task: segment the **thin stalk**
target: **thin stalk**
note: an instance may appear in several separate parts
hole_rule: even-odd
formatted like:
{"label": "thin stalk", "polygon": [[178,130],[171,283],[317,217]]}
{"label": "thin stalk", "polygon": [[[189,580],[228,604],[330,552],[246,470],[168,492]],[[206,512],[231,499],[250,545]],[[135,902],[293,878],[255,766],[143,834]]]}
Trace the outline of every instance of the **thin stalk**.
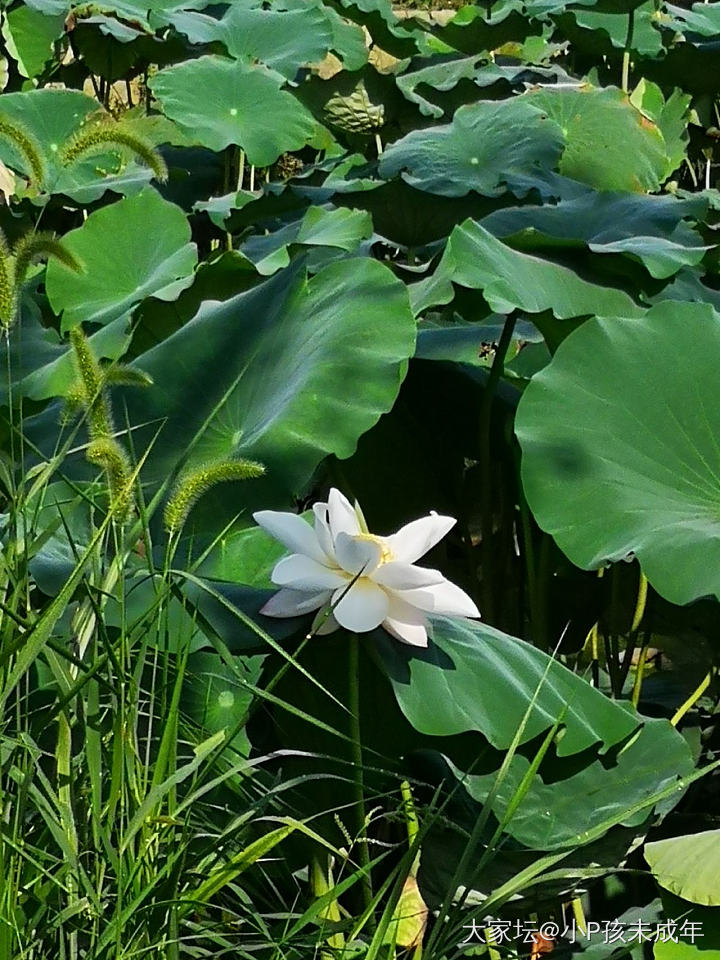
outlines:
{"label": "thin stalk", "polygon": [[90,78],[95,94],[96,98],[98,102],[102,103],[102,97],[101,86],[98,85],[98,81],[93,73],[90,73]]}
{"label": "thin stalk", "polygon": [[548,635],[548,619],[547,610],[550,558],[551,537],[543,532],[539,550],[535,591],[536,613],[536,624],[534,630],[533,642],[546,652],[549,648]]}
{"label": "thin stalk", "polygon": [[[58,799],[61,825],[65,834],[67,846],[71,853],[66,884],[68,910],[74,911],[78,900],[77,874],[78,840],[72,804],[71,783],[71,756],[72,740],[71,727],[67,715],[63,710],[58,717],[58,728],[56,750],[56,758],[58,785]],[[74,930],[68,934],[67,952],[68,960],[78,960],[78,932]]]}
{"label": "thin stalk", "polygon": [[[355,814],[357,835],[359,839],[359,864],[366,872],[361,882],[361,887],[364,910],[370,912],[372,908],[372,887],[370,873],[370,861],[368,845],[363,839],[366,828],[366,813],[364,791],[363,763],[360,718],[359,639],[356,634],[351,634],[348,663],[348,675],[349,687],[348,706],[350,714],[350,727],[355,803]],[[370,913],[370,923],[372,927],[372,914]]]}
{"label": "thin stalk", "polygon": [[[630,670],[636,646],[637,632],[645,614],[648,589],[648,580],[640,570],[637,598],[628,641],[625,648],[623,660],[619,667],[618,687],[620,696]],[[634,696],[635,690],[635,684],[632,691]]]}
{"label": "thin stalk", "polygon": [[[232,147],[228,146],[225,150],[223,160],[223,187],[222,191],[223,195],[229,194],[231,179],[232,155]],[[228,251],[232,251],[233,247],[232,234],[227,230],[225,234],[226,248]]]}
{"label": "thin stalk", "polygon": [[624,47],[622,62],[622,69],[621,88],[626,93],[628,92],[629,80],[630,59],[631,45],[633,40],[634,26],[634,9],[628,13],[628,27]]}
{"label": "thin stalk", "polygon": [[238,166],[237,187],[238,191],[242,190],[243,188],[245,165],[245,152],[242,148],[238,148]]}
{"label": "thin stalk", "polygon": [[586,935],[587,925],[581,897],[577,896],[572,899],[571,904],[574,918],[577,926],[585,936]]}
{"label": "thin stalk", "polygon": [[492,574],[493,566],[493,547],[492,543],[493,517],[491,443],[491,428],[494,394],[503,371],[506,357],[511,342],[516,320],[515,314],[511,314],[507,318],[498,344],[485,388],[480,413],[481,498],[481,518],[482,610],[486,622],[493,623],[495,618],[495,593]]}
{"label": "thin stalk", "polygon": [[637,600],[630,632],[634,633],[638,630],[644,615],[646,607],[648,590],[648,582],[646,577],[641,570],[640,575]]}
{"label": "thin stalk", "polygon": [[712,667],[693,692],[678,709],[673,716],[670,721],[673,726],[677,726],[679,722],[701,697],[710,684],[713,676],[713,669]]}
{"label": "thin stalk", "polygon": [[[519,476],[519,462],[518,465],[518,493],[522,538],[522,551],[525,564],[525,577],[529,609],[529,615],[530,637],[534,636],[538,619],[536,590],[537,586],[535,548],[533,540],[533,532],[529,508],[522,489],[522,485]],[[528,639],[526,630],[522,631]]]}
{"label": "thin stalk", "polygon": [[649,643],[649,638],[646,638],[640,650],[638,659],[631,697],[632,704],[637,710],[641,693],[643,678],[648,653]]}
{"label": "thin stalk", "polygon": [[617,631],[617,626],[620,616],[620,568],[616,563],[611,570],[611,590],[609,620],[610,634],[604,637],[607,670],[610,676],[612,694],[614,699],[620,697],[622,690],[622,682],[621,667],[619,655],[619,639]]}

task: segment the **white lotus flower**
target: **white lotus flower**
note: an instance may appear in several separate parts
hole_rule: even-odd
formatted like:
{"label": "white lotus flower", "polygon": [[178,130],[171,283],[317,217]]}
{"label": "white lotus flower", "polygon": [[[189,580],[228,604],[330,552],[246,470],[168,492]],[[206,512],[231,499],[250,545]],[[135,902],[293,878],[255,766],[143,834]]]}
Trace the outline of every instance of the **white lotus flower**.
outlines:
{"label": "white lotus flower", "polygon": [[[278,562],[272,573],[273,582],[283,588],[262,607],[261,613],[275,617],[292,617],[320,609],[318,633],[329,633],[341,626],[353,632],[366,632],[382,625],[392,636],[405,643],[421,647],[427,647],[427,614],[479,617],[479,611],[470,597],[436,570],[416,566],[415,562],[444,537],[456,522],[453,518],[433,514],[408,524],[387,538],[370,534],[359,505],[352,506],[341,492],[332,488],[327,503],[314,504],[314,528],[297,514],[264,510],[254,514],[254,518],[261,527],[291,550],[291,554]],[[322,618],[330,605],[333,610],[323,623]]]}

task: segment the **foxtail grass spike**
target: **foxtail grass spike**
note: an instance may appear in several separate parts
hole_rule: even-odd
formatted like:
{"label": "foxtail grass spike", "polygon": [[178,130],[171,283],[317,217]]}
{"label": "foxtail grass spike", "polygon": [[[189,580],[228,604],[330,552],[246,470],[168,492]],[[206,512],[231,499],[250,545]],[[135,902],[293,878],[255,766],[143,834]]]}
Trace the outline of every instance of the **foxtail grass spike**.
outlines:
{"label": "foxtail grass spike", "polygon": [[89,431],[91,439],[110,438],[113,431],[108,400],[103,381],[102,372],[88,340],[80,326],[75,326],[70,332],[70,340],[79,381],[84,392],[84,404],[87,410]]}
{"label": "foxtail grass spike", "polygon": [[16,291],[24,282],[31,264],[41,259],[53,257],[75,272],[81,272],[82,266],[73,253],[49,232],[27,233],[17,241],[13,249],[15,260],[14,274]]}
{"label": "foxtail grass spike", "polygon": [[153,380],[148,374],[141,370],[120,364],[116,364],[103,371],[105,385],[112,386],[147,387],[153,385]]}
{"label": "foxtail grass spike", "polygon": [[117,441],[109,437],[101,437],[92,441],[88,446],[85,458],[91,463],[101,467],[105,471],[111,498],[111,508],[115,514],[117,519],[122,522],[128,518],[131,504],[131,494],[129,481],[130,471],[127,455]]}
{"label": "foxtail grass spike", "polygon": [[9,247],[4,232],[0,229],[0,323],[7,334],[14,318],[16,302],[11,257]]}
{"label": "foxtail grass spike", "polygon": [[151,169],[156,179],[163,183],[167,180],[168,172],[164,159],[156,148],[146,139],[116,121],[103,121],[90,124],[73,135],[62,147],[60,153],[61,162],[67,166],[86,156],[105,151],[109,148],[115,147],[123,151],[128,151],[135,155],[140,161]]}
{"label": "foxtail grass spike", "polygon": [[12,143],[20,152],[26,160],[31,172],[31,178],[37,185],[41,185],[45,178],[45,164],[39,144],[26,128],[15,120],[11,120],[7,115],[0,113],[0,137]]}
{"label": "foxtail grass spike", "polygon": [[76,382],[70,389],[69,393],[65,397],[61,417],[61,423],[66,424],[72,421],[78,415],[85,405],[85,393],[82,383]]}
{"label": "foxtail grass spike", "polygon": [[172,535],[182,529],[192,508],[199,498],[218,483],[224,482],[257,478],[265,474],[265,467],[258,462],[246,460],[236,460],[222,462],[194,470],[179,479],[165,509],[164,516],[165,530]]}

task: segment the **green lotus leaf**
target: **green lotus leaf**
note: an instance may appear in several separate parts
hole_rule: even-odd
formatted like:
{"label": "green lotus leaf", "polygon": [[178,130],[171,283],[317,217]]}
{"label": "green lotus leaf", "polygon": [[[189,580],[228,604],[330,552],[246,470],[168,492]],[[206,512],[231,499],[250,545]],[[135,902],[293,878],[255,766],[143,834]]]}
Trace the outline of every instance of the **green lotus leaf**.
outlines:
{"label": "green lotus leaf", "polygon": [[[516,840],[531,849],[548,850],[580,844],[586,832],[653,796],[694,770],[693,758],[685,740],[666,720],[646,720],[638,736],[611,758],[594,758],[578,769],[566,770],[556,762],[544,782],[542,773],[534,775],[529,788],[507,825],[506,832]],[[530,768],[530,760],[518,753],[514,757],[493,801],[492,810],[501,820]],[[468,775],[454,771],[474,800],[485,801],[492,790],[497,774]],[[637,825],[646,819],[652,807],[638,813],[625,815],[619,822],[627,826]],[[673,797],[673,807],[681,795],[678,791],[677,798]]]}
{"label": "green lotus leaf", "polygon": [[693,834],[674,837],[646,844],[644,855],[657,882],[664,888],[688,901],[710,907],[720,907],[720,830],[716,829]]}
{"label": "green lotus leaf", "polygon": [[54,15],[67,14],[68,8],[68,4],[67,0],[27,0],[26,6],[30,9],[48,16]]}
{"label": "green lotus leaf", "polygon": [[[80,203],[87,204],[99,198],[108,190],[123,193],[138,192],[152,179],[152,171],[133,160],[127,162],[112,150],[80,159],[69,166],[63,166],[60,160],[60,148],[98,108],[98,102],[78,91],[46,88],[23,92],[3,94],[0,103],[0,110],[4,116],[21,124],[35,139],[42,149],[46,172],[45,181],[42,186],[46,192],[66,195]],[[26,162],[11,144],[3,138],[0,142],[0,159],[27,176],[29,172]],[[152,134],[152,124],[134,120],[134,131],[144,134],[146,130]]]}
{"label": "green lotus leaf", "polygon": [[257,625],[260,630],[280,643],[295,635],[303,618],[275,618],[263,616],[259,611],[277,590],[260,589],[241,584],[193,578],[182,583],[183,602],[191,615],[198,620],[206,639],[203,645],[207,647],[216,646],[217,639],[232,653],[267,651],[267,643],[251,624]]}
{"label": "green lotus leaf", "polygon": [[87,483],[72,487],[63,481],[53,481],[27,501],[25,509],[25,521],[29,528],[26,532],[28,543],[29,569],[33,579],[40,590],[48,596],[56,596],[70,577],[77,562],[77,550],[83,551],[92,538],[91,507],[93,496],[93,486]]}
{"label": "green lotus leaf", "polygon": [[631,6],[623,0],[617,0],[617,10],[579,8],[558,11],[569,14],[565,21],[571,16],[578,28],[569,31],[572,42],[584,51],[591,50],[596,56],[609,55],[624,50],[629,36],[629,49],[633,55],[639,55],[645,57],[655,57],[663,51],[662,34],[656,29],[657,19],[656,7],[653,0],[641,0],[635,6],[631,33],[629,34],[628,14]]}
{"label": "green lotus leaf", "polygon": [[[434,325],[426,322],[419,326],[415,359],[449,361],[489,368],[493,361],[494,350],[482,350],[499,342],[507,317],[492,314],[481,322],[471,323]],[[532,323],[521,319],[516,322],[513,333],[513,342],[517,350],[517,340],[527,343],[542,342],[542,335]]]}
{"label": "green lotus leaf", "polygon": [[[9,339],[5,338],[0,345],[0,361],[7,367],[7,353],[9,348],[9,361],[12,374],[12,389],[15,397],[24,396],[34,400],[42,400],[52,397],[67,396],[77,376],[69,345],[53,328],[43,325],[39,311],[33,301],[28,298],[23,301],[18,320]],[[100,359],[116,360],[123,356],[131,340],[129,317],[126,313],[92,334],[89,339],[95,356]],[[7,381],[0,384],[0,403],[7,403]]]}
{"label": "green lotus leaf", "polygon": [[[286,547],[258,526],[252,526],[232,531],[222,538],[210,552],[199,568],[199,574],[204,577],[271,591],[275,590],[270,575],[274,566],[287,552]],[[313,513],[309,511],[301,515],[307,522],[312,523]]]}
{"label": "green lotus leaf", "polygon": [[[596,318],[585,323],[561,344],[550,365],[533,378],[519,405],[515,430],[522,446],[522,475],[525,494],[538,522],[577,566],[592,569],[634,553],[655,590],[673,603],[684,604],[704,595],[720,595],[720,449],[717,436],[717,371],[720,360],[720,317],[709,305],[667,302],[653,306],[644,319]],[[690,346],[679,353],[678,341]]]}
{"label": "green lotus leaf", "polygon": [[657,189],[674,168],[669,158],[664,138],[657,125],[637,109],[622,90],[610,87],[598,89],[587,83],[574,87],[546,87],[525,93],[520,100],[538,106],[561,129],[566,141],[559,168],[561,174],[601,190],[624,190],[632,192],[643,192]]}
{"label": "green lotus leaf", "polygon": [[515,248],[549,247],[572,246],[583,241],[592,252],[624,253],[641,261],[653,277],[666,278],[678,272],[683,266],[699,264],[709,247],[702,244],[701,238],[683,218],[703,218],[707,208],[702,198],[682,200],[675,197],[589,191],[553,205],[512,207],[502,209],[483,219],[480,224],[496,237],[506,239]]}
{"label": "green lotus leaf", "polygon": [[560,319],[606,313],[638,316],[644,311],[623,291],[590,283],[580,277],[569,267],[515,250],[498,240],[480,224],[468,220],[453,229],[438,267],[432,276],[414,286],[411,295],[414,310],[418,313],[432,305],[449,303],[454,297],[453,284],[480,290],[494,312],[504,314],[520,309],[529,313],[538,313],[549,310]]}
{"label": "green lotus leaf", "polygon": [[521,42],[530,36],[540,34],[543,26],[537,20],[533,22],[532,3],[525,3],[520,0],[506,0],[506,2],[493,5],[493,10],[470,4],[462,6],[445,27],[437,32],[437,38],[445,45],[472,55],[481,50],[494,50],[510,41]]}
{"label": "green lotus leaf", "polygon": [[388,180],[400,174],[412,186],[428,192],[451,197],[463,196],[473,191],[488,196],[499,196],[508,189],[522,197],[532,188],[545,189],[549,175],[559,163],[565,142],[561,127],[550,119],[541,104],[535,107],[524,97],[497,101],[482,101],[459,108],[449,124],[414,131],[392,144],[379,159],[379,175]]}
{"label": "green lotus leaf", "polygon": [[685,9],[679,5],[669,6],[671,18],[669,22],[661,20],[662,24],[685,34],[687,39],[691,39],[687,34],[716,39],[720,31],[720,10],[711,4],[693,3],[690,9]]}
{"label": "green lotus leaf", "polygon": [[664,917],[674,925],[665,928],[671,934],[658,938],[653,947],[654,960],[720,960],[720,911],[711,907],[698,906],[662,890],[661,895]]}
{"label": "green lotus leaf", "polygon": [[447,98],[439,97],[441,106],[430,97],[446,93],[460,86],[464,102],[468,99],[466,90],[468,81],[481,88],[499,84],[507,90],[517,87],[522,90],[525,83],[547,81],[566,76],[559,68],[530,67],[524,64],[516,66],[501,66],[489,61],[486,53],[469,57],[439,58],[427,65],[398,75],[396,80],[398,88],[408,100],[417,104],[422,114],[439,118],[448,113],[452,113],[456,104],[448,105]]}
{"label": "green lotus leaf", "polygon": [[528,742],[561,720],[564,728],[557,742],[558,756],[570,756],[599,743],[603,752],[625,739],[640,726],[642,719],[629,705],[611,701],[585,681],[532,645],[480,623],[453,618],[439,617],[432,620],[432,638],[426,651],[407,647],[390,638],[382,631],[375,632],[379,652],[402,712],[419,732],[433,736],[448,736],[471,731],[480,731],[496,749],[508,749],[539,686],[540,691],[530,713],[521,741]]}
{"label": "green lotus leaf", "polygon": [[413,19],[401,19],[396,16],[391,0],[332,0],[332,5],[342,10],[344,16],[367,29],[374,43],[384,51],[397,57],[412,57],[418,50],[418,44],[423,35],[423,28]]}
{"label": "green lotus leaf", "polygon": [[216,197],[212,197],[205,201],[198,201],[193,206],[193,210],[204,211],[218,228],[223,229],[225,222],[234,211],[241,210],[250,203],[262,196],[260,193],[241,190]]}
{"label": "green lotus leaf", "polygon": [[290,247],[294,245],[310,247],[333,248],[349,252],[357,249],[361,242],[370,238],[373,232],[372,218],[366,211],[341,208],[312,206],[300,217],[291,221],[286,225],[265,236],[259,235],[252,237],[240,247],[240,252],[254,264],[259,273],[269,276],[290,263]]}
{"label": "green lotus leaf", "polygon": [[[166,201],[152,188],[147,188],[139,194],[120,200],[91,214],[82,226],[65,235],[63,242],[83,266],[82,272],[76,273],[54,260],[48,265],[46,283],[48,299],[55,312],[62,315],[62,330],[68,330],[79,323],[106,324],[125,313],[146,297],[152,296],[164,300],[173,300],[191,284],[197,260],[197,249],[190,239],[190,227],[186,217],[180,208]],[[153,229],[148,231],[148,223],[152,223]]]}
{"label": "green lotus leaf", "polygon": [[204,303],[193,320],[136,361],[154,379],[153,389],[126,396],[132,422],[165,422],[147,461],[147,477],[165,478],[183,455],[196,432],[203,434],[190,452],[190,465],[242,456],[259,460],[268,467],[267,479],[238,484],[231,501],[236,514],[247,497],[276,498],[278,488],[290,493],[305,482],[319,461],[330,452],[345,458],[353,452],[358,438],[393,405],[415,345],[415,328],[405,287],[384,265],[368,259],[347,259],[325,268],[308,280],[298,265],[223,303]]}
{"label": "green lotus leaf", "polygon": [[183,684],[182,701],[183,712],[207,737],[222,730],[228,735],[236,731],[229,744],[245,756],[249,755],[250,744],[243,725],[254,696],[248,685],[258,685],[265,657],[261,655],[233,657],[232,669],[214,653],[196,652],[189,657]]}
{"label": "green lotus leaf", "polygon": [[[199,10],[208,6],[211,0],[102,0],[82,9],[81,23],[93,21],[101,25],[100,30],[122,43],[129,42],[144,34],[152,34],[160,27],[167,26],[170,17],[175,11]],[[67,12],[71,5],[69,0],[30,0],[28,6],[44,12]]]}
{"label": "green lotus leaf", "polygon": [[262,166],[273,163],[282,153],[301,149],[316,136],[318,126],[313,117],[288,89],[283,89],[284,77],[261,64],[251,65],[210,54],[169,67],[157,73],[150,82],[151,89],[160,102],[166,115],[175,121],[199,143],[212,150],[219,151],[233,143],[245,149],[249,163]]}
{"label": "green lotus leaf", "polygon": [[183,598],[167,593],[167,586],[158,575],[150,576],[140,560],[132,555],[129,563],[137,568],[130,574],[126,566],[122,604],[117,596],[108,597],[103,616],[106,624],[126,631],[130,636],[139,637],[153,649],[178,653],[186,649],[197,651],[207,645],[207,639],[203,633],[196,617]]}
{"label": "green lotus leaf", "polygon": [[28,78],[33,78],[42,74],[47,63],[53,56],[54,43],[63,35],[64,15],[47,16],[26,6],[19,6],[8,12],[3,22],[2,33],[7,45],[7,52],[16,62],[21,75]]}
{"label": "green lotus leaf", "polygon": [[656,84],[642,78],[631,95],[631,102],[657,124],[664,138],[669,161],[668,172],[672,172],[683,163],[686,157],[686,151],[689,139],[688,127],[691,117],[690,107],[692,100],[692,95],[676,88],[666,100],[660,88]]}
{"label": "green lotus leaf", "polygon": [[220,20],[200,12],[180,11],[169,18],[173,26],[195,43],[222,42],[230,56],[250,62],[260,61],[290,79],[295,77],[300,67],[323,60],[330,51],[336,52],[348,70],[359,70],[368,59],[363,31],[356,25],[345,22],[335,11],[316,0],[281,0],[267,9],[259,0],[235,0]]}

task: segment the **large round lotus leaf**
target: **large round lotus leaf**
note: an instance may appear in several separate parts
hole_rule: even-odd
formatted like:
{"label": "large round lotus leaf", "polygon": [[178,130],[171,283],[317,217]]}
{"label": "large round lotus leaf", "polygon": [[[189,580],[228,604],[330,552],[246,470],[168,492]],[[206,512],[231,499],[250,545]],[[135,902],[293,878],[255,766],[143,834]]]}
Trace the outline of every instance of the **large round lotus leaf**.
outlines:
{"label": "large round lotus leaf", "polygon": [[339,7],[347,11],[348,18],[361,25],[368,31],[374,44],[382,50],[399,58],[410,57],[418,52],[418,43],[425,34],[413,18],[400,18],[396,15],[391,0],[339,0]]}
{"label": "large round lotus leaf", "polygon": [[299,150],[314,137],[318,124],[306,109],[288,90],[283,89],[284,77],[260,64],[251,65],[213,55],[191,60],[163,69],[152,78],[150,85],[168,117],[174,120],[200,143],[212,150],[219,151],[233,143],[245,149],[249,163],[264,166],[271,164],[284,152]]}
{"label": "large round lotus leaf", "polygon": [[267,235],[255,234],[239,247],[240,252],[254,264],[259,273],[268,276],[290,263],[290,247],[294,245],[301,246],[335,248],[349,252],[357,249],[362,241],[371,238],[373,230],[372,217],[365,211],[327,206],[310,206],[305,213]]}
{"label": "large round lotus leaf", "polygon": [[525,494],[540,526],[552,535],[571,561],[588,570],[635,553],[652,586],[665,598],[679,605],[708,594],[720,595],[720,334],[720,317],[709,305],[667,302],[654,306],[643,319],[597,318],[585,323],[562,342],[550,365],[532,380],[519,405],[515,429],[523,450],[522,473]]}
{"label": "large round lotus leaf", "polygon": [[[23,396],[38,400],[67,395],[77,378],[68,342],[60,337],[56,330],[43,324],[40,312],[33,300],[28,297],[22,303],[18,319],[9,338],[3,338],[0,344],[0,362],[8,370],[8,350],[10,354],[9,363],[12,379],[12,391],[15,398]],[[93,333],[89,338],[95,356],[101,359],[118,360],[127,350],[131,337],[129,317],[124,315]],[[7,379],[0,384],[0,403],[7,403]]]}
{"label": "large round lotus leaf", "polygon": [[543,31],[538,17],[533,23],[530,18],[536,14],[526,12],[531,3],[520,0],[507,0],[500,4],[493,4],[494,9],[475,4],[468,4],[461,7],[447,25],[436,33],[437,38],[441,43],[469,54],[473,54],[483,50],[495,50],[508,42],[519,41]]}
{"label": "large round lotus leaf", "polygon": [[[103,24],[101,31],[123,42],[128,42],[143,34],[153,33],[156,29],[167,25],[169,15],[178,10],[199,10],[209,5],[210,0],[104,0],[97,4],[93,4],[81,12],[87,15],[78,18],[84,23],[92,20]],[[67,13],[70,6],[70,0],[28,0],[27,5],[33,9],[46,13]]]}
{"label": "large round lotus leaf", "polygon": [[660,20],[662,26],[688,34],[716,39],[720,32],[720,9],[710,4],[693,3],[691,9],[684,9],[679,5],[674,5],[669,9],[672,11],[670,20]]}
{"label": "large round lotus leaf", "polygon": [[715,908],[696,906],[661,890],[661,897],[663,908],[663,916],[676,925],[666,926],[667,934],[658,938],[654,945],[653,952],[654,960],[720,960],[720,911]]}
{"label": "large round lotus leaf", "polygon": [[135,196],[126,198],[93,212],[82,226],[64,236],[63,242],[83,266],[82,272],[73,272],[56,260],[48,264],[46,284],[48,298],[54,311],[62,316],[62,326],[65,331],[80,323],[107,324],[148,296],[173,301],[191,282],[197,259],[197,248],[190,240],[191,232],[186,216],[180,208],[166,201],[152,188],[147,188]]}
{"label": "large round lotus leaf", "polygon": [[260,61],[290,79],[295,77],[300,67],[323,60],[331,50],[335,52],[344,60],[347,69],[358,70],[368,59],[363,31],[356,25],[347,23],[335,12],[316,0],[283,1],[267,9],[259,0],[235,0],[220,20],[203,13],[180,11],[169,18],[175,28],[195,43],[222,42],[231,56],[251,62]]}
{"label": "large round lotus leaf", "polygon": [[497,239],[480,224],[468,220],[453,229],[435,274],[413,286],[411,297],[414,309],[418,313],[432,305],[449,303],[454,297],[453,284],[480,290],[494,312],[504,314],[520,309],[529,313],[540,313],[550,309],[558,319],[592,315],[599,312],[637,316],[643,312],[625,292],[588,282],[569,267],[513,249]]}
{"label": "large round lotus leaf", "polygon": [[203,435],[190,454],[192,464],[244,456],[261,460],[268,468],[267,480],[237,485],[236,511],[244,494],[262,493],[266,482],[288,492],[305,482],[319,461],[330,452],[344,458],[352,455],[358,438],[393,405],[415,345],[415,328],[405,287],[384,265],[369,259],[347,259],[325,268],[308,281],[300,270],[291,268],[248,291],[221,303],[204,303],[193,320],[152,350],[138,357],[138,366],[153,377],[153,388],[127,396],[131,423],[165,423],[151,450],[145,477],[166,478],[197,432]]}
{"label": "large round lotus leaf", "polygon": [[561,129],[566,141],[559,168],[563,175],[603,190],[625,190],[635,192],[655,191],[672,171],[664,139],[657,125],[632,105],[626,93],[616,88],[596,89],[586,83],[575,88],[551,87],[529,91],[520,100],[540,107]]}
{"label": "large round lotus leaf", "polygon": [[47,16],[26,6],[19,6],[7,13],[1,30],[7,46],[7,52],[17,63],[18,70],[23,77],[33,78],[39,76],[43,71],[48,60],[52,59],[54,43],[63,35],[64,15]]}
{"label": "large round lotus leaf", "polygon": [[450,60],[444,58],[398,75],[396,80],[398,88],[408,100],[417,104],[422,114],[439,118],[446,114],[451,114],[457,105],[452,98],[441,96],[458,87],[458,98],[464,98],[460,102],[467,101],[466,85],[469,80],[480,88],[501,85],[507,90],[518,87],[521,91],[526,83],[548,81],[568,76],[559,68],[549,68],[529,66],[525,63],[511,66],[501,66],[487,59],[486,53]]}
{"label": "large round lotus leaf", "polygon": [[536,107],[522,97],[496,101],[482,101],[459,108],[449,124],[414,131],[392,144],[382,155],[379,165],[380,176],[388,180],[399,174],[411,185],[427,192],[453,197],[462,196],[473,191],[488,196],[499,196],[508,189],[522,197],[534,187],[542,189],[546,174],[555,169],[562,153],[565,141],[562,130],[548,115],[542,106]]}
{"label": "large round lotus leaf", "polygon": [[[616,0],[618,8],[614,10],[607,10],[608,3],[596,5],[596,9],[574,9],[557,12],[566,13],[574,20],[578,29],[574,29],[568,24],[574,42],[584,52],[593,51],[598,57],[605,57],[612,54],[613,48],[619,52],[625,49],[628,42],[628,14],[630,5],[624,0]],[[635,8],[632,29],[628,48],[633,56],[654,57],[663,51],[662,35],[658,29],[658,12],[653,0],[642,0]]]}
{"label": "large round lotus leaf", "polygon": [[666,100],[660,88],[655,84],[643,78],[637,85],[631,96],[631,102],[647,116],[657,124],[664,138],[669,161],[668,172],[680,166],[685,159],[689,139],[688,126],[692,118],[692,95],[676,88]]}
{"label": "large round lotus leaf", "polygon": [[[565,769],[557,763],[550,763],[549,775],[536,774],[505,831],[522,844],[533,849],[548,850],[582,843],[587,832],[615,818],[623,825],[636,825],[646,819],[652,805],[637,813],[630,813],[631,808],[648,800],[694,770],[693,758],[685,740],[666,720],[647,720],[639,734],[627,747],[611,758],[593,758],[579,768]],[[500,820],[512,802],[530,768],[530,762],[524,755],[516,753],[491,805]],[[490,774],[476,775],[458,775],[473,798],[484,802],[493,788],[497,775],[496,771]],[[682,796],[679,792],[672,799],[673,806]]]}
{"label": "large round lotus leaf", "polygon": [[91,518],[93,495],[97,493],[97,488],[90,484],[70,485],[61,480],[50,483],[25,503],[24,520],[28,527],[27,540],[31,546],[28,566],[33,579],[38,588],[48,596],[56,596],[67,582],[76,566],[78,557],[85,549],[93,537]]}
{"label": "large round lotus leaf", "polygon": [[[17,93],[3,94],[0,113],[5,117],[20,124],[34,137],[41,149],[45,167],[45,177],[41,188],[48,193],[64,194],[84,204],[92,202],[110,189],[120,193],[136,192],[152,179],[152,171],[134,161],[124,162],[117,153],[110,152],[81,159],[66,167],[61,164],[59,157],[62,144],[77,131],[90,114],[99,111],[98,102],[78,91],[45,88]],[[27,163],[12,144],[3,138],[0,142],[0,160],[27,175],[29,171]],[[143,125],[134,120],[136,132],[143,132]]]}
{"label": "large round lotus leaf", "polygon": [[579,241],[585,243],[592,252],[624,253],[641,261],[653,277],[665,278],[677,272],[685,265],[697,265],[709,248],[683,218],[702,218],[708,210],[704,199],[680,199],[672,195],[654,196],[642,194],[588,192],[554,204],[507,207],[494,212],[481,221],[483,227],[499,238],[509,238],[513,246],[542,247],[573,246]]}
{"label": "large round lotus leaf", "polygon": [[189,657],[182,691],[182,709],[192,722],[207,736],[222,730],[228,736],[234,732],[234,736],[230,741],[231,746],[245,755],[249,753],[250,745],[244,726],[254,696],[250,687],[258,683],[265,657],[261,655],[235,657],[231,667],[224,663],[216,653],[196,652]]}
{"label": "large round lotus leaf", "polygon": [[611,701],[587,682],[532,645],[480,623],[453,618],[433,618],[432,638],[427,649],[422,650],[400,644],[382,631],[376,633],[379,652],[403,713],[419,732],[434,736],[446,736],[478,730],[498,749],[508,749],[536,692],[540,690],[522,736],[522,742],[527,742],[561,721],[565,729],[557,744],[558,754],[564,756],[577,753],[597,743],[605,751],[631,734],[641,724],[641,718],[627,705]]}
{"label": "large round lotus leaf", "polygon": [[707,906],[720,906],[720,830],[716,829],[688,835],[674,837],[650,843],[645,846],[644,855],[656,880],[661,886],[686,900]]}
{"label": "large round lotus leaf", "polygon": [[[275,564],[288,552],[286,547],[258,526],[251,526],[228,533],[215,544],[198,569],[198,574],[211,579],[241,584],[260,589],[276,590],[270,577]],[[307,511],[301,515],[311,525],[314,519],[313,511]]]}
{"label": "large round lotus leaf", "polygon": [[178,652],[186,649],[196,651],[207,645],[207,638],[200,628],[198,618],[182,597],[167,594],[167,585],[162,584],[160,575],[149,576],[147,569],[142,567],[132,554],[125,568],[122,597],[109,596],[103,612],[105,625],[125,630],[127,636],[140,639],[153,650]]}

